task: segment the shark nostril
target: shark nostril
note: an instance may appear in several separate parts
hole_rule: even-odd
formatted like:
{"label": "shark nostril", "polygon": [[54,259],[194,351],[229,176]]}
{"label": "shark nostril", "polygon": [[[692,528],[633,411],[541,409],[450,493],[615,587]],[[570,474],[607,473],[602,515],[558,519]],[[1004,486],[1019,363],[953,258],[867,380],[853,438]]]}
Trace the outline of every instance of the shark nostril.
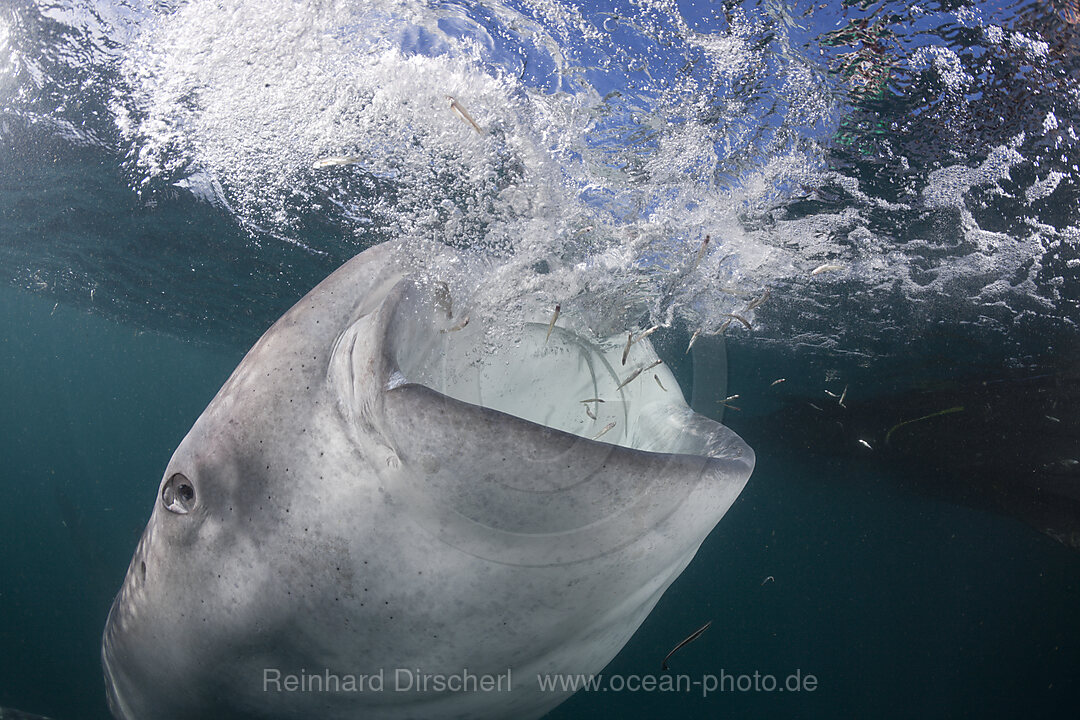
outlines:
{"label": "shark nostril", "polygon": [[146,575],[146,565],[145,561],[141,561],[140,564],[141,578],[144,582],[145,581]]}

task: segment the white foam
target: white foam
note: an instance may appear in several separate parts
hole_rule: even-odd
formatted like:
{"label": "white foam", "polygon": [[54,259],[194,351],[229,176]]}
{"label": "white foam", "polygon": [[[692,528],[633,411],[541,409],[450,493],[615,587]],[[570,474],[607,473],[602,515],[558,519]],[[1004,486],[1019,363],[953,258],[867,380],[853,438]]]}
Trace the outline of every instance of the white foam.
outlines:
{"label": "white foam", "polygon": [[[944,147],[938,164],[908,196],[885,201],[830,164],[828,154],[848,110],[819,61],[760,42],[765,35],[787,48],[786,30],[736,8],[723,26],[704,32],[692,27],[670,3],[651,2],[634,24],[615,15],[587,16],[572,5],[535,0],[517,6],[487,5],[484,17],[383,0],[368,3],[328,2],[313,8],[285,0],[192,0],[146,19],[120,64],[127,85],[114,102],[117,125],[134,150],[147,183],[162,179],[226,206],[242,221],[291,240],[298,213],[328,208],[359,246],[392,235],[473,247],[478,256],[464,267],[431,270],[477,303],[477,312],[513,318],[519,294],[532,293],[576,309],[602,335],[632,324],[681,321],[714,330],[768,286],[805,280],[810,270],[824,263],[842,264],[846,273],[814,279],[819,284],[850,281],[879,289],[897,284],[912,298],[961,286],[975,300],[1008,292],[997,279],[1031,272],[1040,252],[1038,233],[1018,239],[981,228],[969,204],[977,193],[1004,195],[1013,170],[1025,163],[1023,135],[992,149],[977,166],[961,159],[950,165]],[[944,84],[947,107],[960,109],[979,84],[953,49],[933,45],[915,50],[893,71],[930,72]],[[882,212],[956,215],[956,238],[913,238],[903,247],[875,229],[873,216]],[[959,10],[958,23],[981,28],[986,40],[1036,58],[1045,54],[1045,43],[983,22],[981,11]],[[813,198],[825,186],[838,187],[851,199],[845,208],[796,217],[785,210],[794,195]],[[1022,202],[1031,203],[1051,195],[1065,176],[1050,172],[1023,191]],[[486,132],[479,134],[451,111],[447,96],[455,97]],[[329,156],[357,158],[345,166],[312,169],[313,161]],[[1044,115],[1043,134],[1057,133],[1061,121],[1053,112]],[[688,269],[706,233],[713,239],[700,264]],[[929,271],[916,270],[912,261],[937,252]],[[1035,292],[1023,278],[1009,285],[1016,292]],[[733,87],[767,87],[759,98]]]}

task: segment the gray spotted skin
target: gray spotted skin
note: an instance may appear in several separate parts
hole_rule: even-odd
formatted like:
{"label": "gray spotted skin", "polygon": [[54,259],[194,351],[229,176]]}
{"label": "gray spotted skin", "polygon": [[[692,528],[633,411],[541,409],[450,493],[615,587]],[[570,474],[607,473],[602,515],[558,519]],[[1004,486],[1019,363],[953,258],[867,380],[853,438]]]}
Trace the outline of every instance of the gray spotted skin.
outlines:
{"label": "gray spotted skin", "polygon": [[[521,400],[534,384],[515,375],[545,361],[558,362],[565,393],[606,381],[604,352],[565,329],[545,341],[546,323],[515,352],[535,353],[473,374],[475,365],[460,359],[482,328],[443,333],[455,324],[438,300],[440,293],[409,275],[396,260],[398,245],[369,249],[339,269],[293,307],[252,348],[176,450],[164,473],[157,501],[104,629],[103,656],[110,706],[118,720],[298,718],[538,718],[569,695],[538,689],[536,673],[599,671],[623,646],[740,492],[753,467],[753,452],[728,429],[690,412],[679,395],[642,382],[622,390],[617,444],[590,441],[572,425],[584,419],[579,403],[558,397],[559,387],[543,391],[556,399],[548,409]],[[394,684],[397,669],[439,674],[513,675],[510,692],[398,692]],[[385,677],[382,691],[285,692],[263,685],[267,672]],[[673,377],[664,374],[667,389],[678,388]]]}

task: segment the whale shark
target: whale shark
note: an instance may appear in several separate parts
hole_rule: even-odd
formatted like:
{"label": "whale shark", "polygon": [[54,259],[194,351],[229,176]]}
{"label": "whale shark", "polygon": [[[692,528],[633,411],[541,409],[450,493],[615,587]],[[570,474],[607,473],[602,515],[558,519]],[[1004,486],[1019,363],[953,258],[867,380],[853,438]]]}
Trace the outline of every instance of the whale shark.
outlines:
{"label": "whale shark", "polygon": [[599,672],[627,642],[741,492],[754,467],[754,452],[733,431],[689,408],[674,377],[646,338],[636,343],[623,366],[624,341],[597,339],[569,308],[554,322],[539,314],[507,336],[456,308],[448,287],[409,261],[400,242],[364,250],[315,287],[258,340],[177,447],[163,474],[149,519],[102,633],[102,657],[110,710],[120,720],[299,718],[538,718],[566,699],[573,691],[541,686],[544,675]]}

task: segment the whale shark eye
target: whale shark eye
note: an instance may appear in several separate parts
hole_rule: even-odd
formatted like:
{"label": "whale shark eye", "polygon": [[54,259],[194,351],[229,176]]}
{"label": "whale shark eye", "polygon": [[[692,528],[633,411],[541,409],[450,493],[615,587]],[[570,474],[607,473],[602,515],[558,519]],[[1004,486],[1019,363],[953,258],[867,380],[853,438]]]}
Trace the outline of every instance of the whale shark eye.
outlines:
{"label": "whale shark eye", "polygon": [[186,514],[194,507],[196,498],[194,485],[187,477],[180,473],[176,473],[170,477],[162,487],[161,496],[164,507],[169,511],[179,514]]}

